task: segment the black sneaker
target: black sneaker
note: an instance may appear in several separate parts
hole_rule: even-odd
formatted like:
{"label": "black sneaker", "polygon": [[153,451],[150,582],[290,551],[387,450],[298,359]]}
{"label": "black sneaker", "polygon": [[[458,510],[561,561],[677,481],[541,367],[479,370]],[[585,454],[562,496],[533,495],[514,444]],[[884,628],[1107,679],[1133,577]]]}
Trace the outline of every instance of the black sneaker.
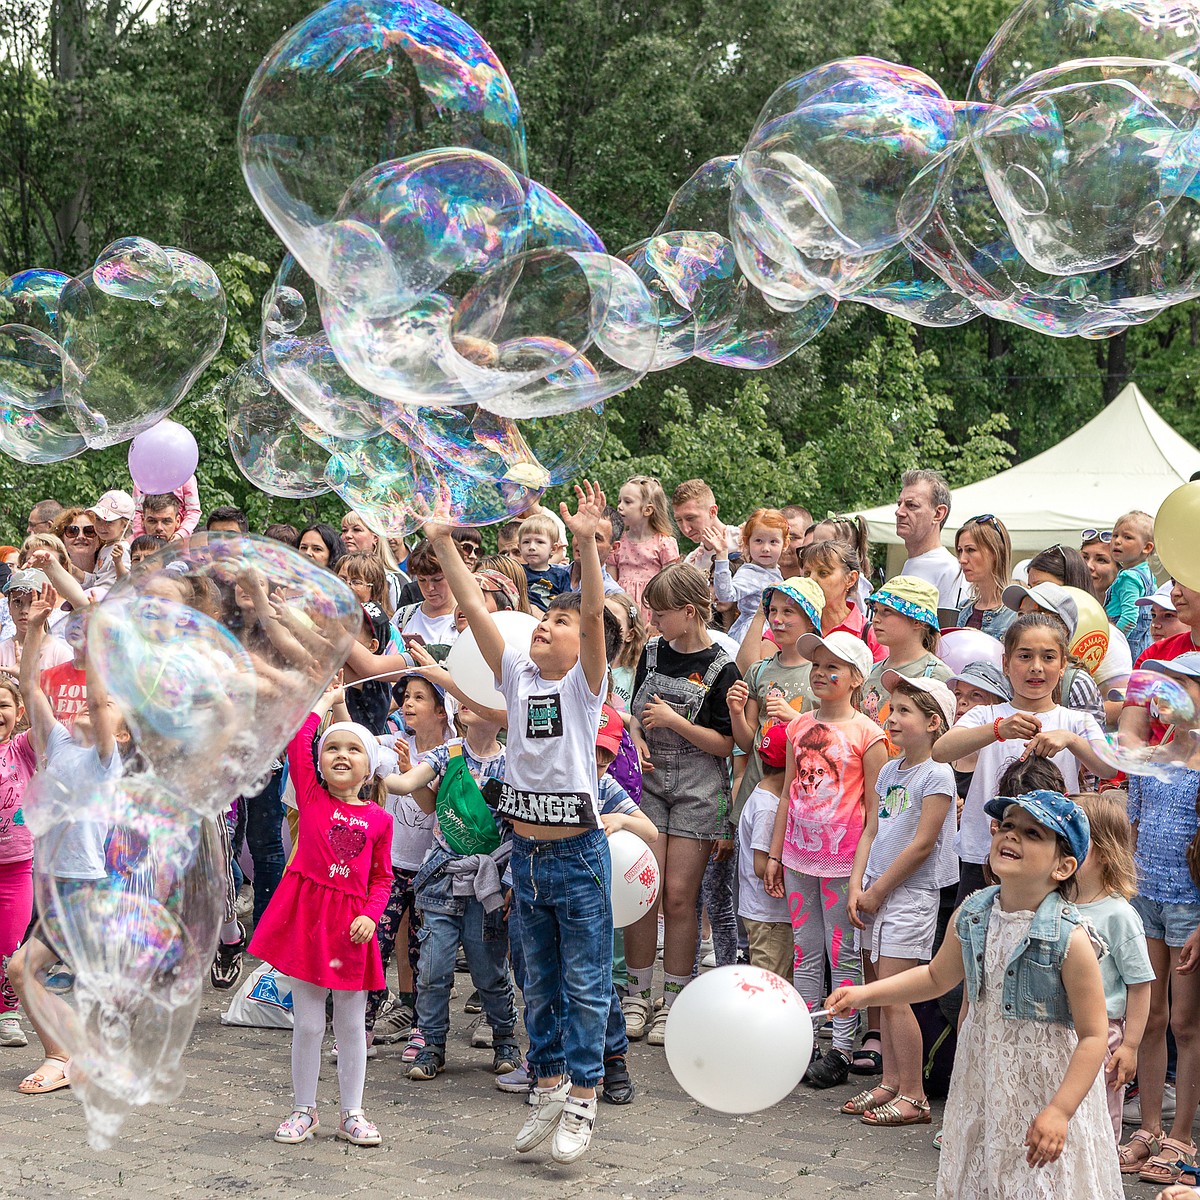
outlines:
{"label": "black sneaker", "polygon": [[482,1012],[482,1004],[479,990],[474,990],[470,995],[464,1005],[464,1012],[470,1014],[476,1014]]}
{"label": "black sneaker", "polygon": [[524,1060],[518,1045],[514,1041],[497,1039],[494,1046],[492,1070],[495,1075],[505,1075],[521,1066]]}
{"label": "black sneaker", "polygon": [[247,934],[244,926],[238,922],[239,940],[232,944],[219,943],[210,970],[210,982],[215,989],[226,990],[233,988],[239,980],[242,969],[242,958],[247,946]]}
{"label": "black sneaker", "polygon": [[802,1080],[812,1088],[825,1089],[846,1083],[850,1070],[850,1059],[838,1049],[831,1049],[811,1063]]}
{"label": "black sneaker", "polygon": [[630,1104],[635,1095],[635,1088],[628,1071],[625,1055],[614,1055],[604,1061],[604,1080],[602,1097],[606,1102],[616,1105]]}
{"label": "black sneaker", "polygon": [[445,1069],[445,1055],[444,1046],[426,1045],[418,1053],[408,1071],[408,1078],[417,1081],[427,1081],[432,1080]]}

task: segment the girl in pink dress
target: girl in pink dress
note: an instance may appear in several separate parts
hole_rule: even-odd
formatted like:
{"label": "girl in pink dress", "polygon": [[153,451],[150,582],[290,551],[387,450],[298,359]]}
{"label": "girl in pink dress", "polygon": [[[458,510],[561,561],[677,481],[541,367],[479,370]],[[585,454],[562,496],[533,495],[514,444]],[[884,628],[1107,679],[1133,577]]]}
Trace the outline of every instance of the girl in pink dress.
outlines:
{"label": "girl in pink dress", "polygon": [[664,567],[680,557],[677,541],[673,535],[666,495],[659,480],[653,477],[637,475],[627,480],[620,490],[617,508],[624,526],[623,531],[610,556],[609,565],[622,590],[638,604],[643,620],[650,623],[649,611],[642,602],[642,594],[647,583]]}
{"label": "girl in pink dress", "polygon": [[376,1127],[365,1118],[362,1108],[367,1048],[363,1032],[368,991],[384,987],[384,975],[375,931],[390,893],[392,819],[381,805],[383,786],[376,774],[380,759],[379,742],[365,727],[348,721],[331,723],[317,741],[317,766],[313,760],[313,743],[324,714],[343,697],[340,689],[328,691],[288,745],[288,763],[299,807],[298,848],[256,930],[249,950],[292,978],[294,1029],[291,1061],[296,1107],[275,1133],[276,1142],[299,1144],[317,1131],[316,1096],[327,992],[332,991],[334,1032],[338,1042],[338,1077],[342,1114],[337,1136],[356,1145],[378,1145],[381,1139]]}

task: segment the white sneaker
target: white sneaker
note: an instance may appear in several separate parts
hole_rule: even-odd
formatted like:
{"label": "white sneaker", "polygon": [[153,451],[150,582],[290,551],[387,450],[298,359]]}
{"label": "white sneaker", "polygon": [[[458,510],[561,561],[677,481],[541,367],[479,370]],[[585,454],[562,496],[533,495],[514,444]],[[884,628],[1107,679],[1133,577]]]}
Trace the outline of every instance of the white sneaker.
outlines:
{"label": "white sneaker", "polygon": [[493,1031],[482,1013],[471,1022],[470,1029],[470,1043],[473,1048],[493,1048]]}
{"label": "white sneaker", "polygon": [[639,995],[623,995],[621,999],[621,1006],[625,1020],[627,1037],[631,1040],[638,1040],[643,1037],[652,1014],[651,1001]]}
{"label": "white sneaker", "polygon": [[715,968],[717,964],[716,962],[715,951],[710,951],[704,954],[700,961],[701,968]]}
{"label": "white sneaker", "polygon": [[526,1152],[538,1146],[556,1130],[570,1093],[570,1082],[566,1077],[554,1088],[543,1091],[537,1088],[530,1092],[529,1101],[530,1111],[515,1140],[514,1147],[518,1152]]}
{"label": "white sneaker", "polygon": [[254,905],[254,896],[252,884],[244,884],[239,892],[234,904],[235,914],[239,917],[249,916],[253,911]]}
{"label": "white sneaker", "polygon": [[649,1045],[661,1046],[665,1044],[665,1030],[670,1011],[668,1007],[664,1006],[655,1013],[646,1033],[646,1040]]}
{"label": "white sneaker", "polygon": [[552,1146],[552,1157],[556,1162],[564,1164],[573,1163],[585,1153],[590,1143],[597,1111],[597,1101],[595,1097],[588,1099],[573,1096],[568,1098],[556,1129]]}
{"label": "white sneaker", "polygon": [[28,1045],[27,1037],[21,1028],[18,1019],[15,1015],[0,1017],[0,1047],[22,1048]]}

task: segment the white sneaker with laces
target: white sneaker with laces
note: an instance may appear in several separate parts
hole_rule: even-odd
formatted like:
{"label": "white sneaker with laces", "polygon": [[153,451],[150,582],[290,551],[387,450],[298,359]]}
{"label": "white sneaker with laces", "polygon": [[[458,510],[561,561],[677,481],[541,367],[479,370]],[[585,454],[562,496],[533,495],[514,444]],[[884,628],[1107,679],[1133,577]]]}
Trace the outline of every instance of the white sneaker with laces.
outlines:
{"label": "white sneaker with laces", "polygon": [[21,1048],[28,1046],[28,1040],[15,1015],[8,1015],[0,1018],[0,1047]]}
{"label": "white sneaker with laces", "polygon": [[573,1163],[583,1155],[590,1145],[597,1109],[596,1097],[586,1098],[571,1096],[567,1100],[554,1135],[552,1147],[552,1156],[555,1161],[564,1164]]}
{"label": "white sneaker with laces", "polygon": [[623,995],[621,999],[621,1006],[625,1020],[627,1037],[631,1040],[637,1040],[643,1037],[652,1015],[652,1006],[650,1000],[640,995]]}
{"label": "white sneaker with laces", "polygon": [[570,1082],[565,1077],[557,1086],[543,1090],[535,1087],[529,1097],[530,1111],[515,1140],[514,1146],[517,1151],[523,1153],[535,1148],[554,1132],[557,1127],[570,1093]]}
{"label": "white sneaker with laces", "polygon": [[646,1040],[649,1045],[661,1046],[665,1044],[665,1031],[670,1009],[664,1006],[656,1012],[647,1030]]}

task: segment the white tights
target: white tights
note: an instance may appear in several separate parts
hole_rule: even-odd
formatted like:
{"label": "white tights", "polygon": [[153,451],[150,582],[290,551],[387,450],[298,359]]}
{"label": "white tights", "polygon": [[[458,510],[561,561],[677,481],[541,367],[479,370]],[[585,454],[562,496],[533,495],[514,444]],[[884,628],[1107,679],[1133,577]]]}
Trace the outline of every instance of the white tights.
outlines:
{"label": "white tights", "polygon": [[[293,978],[292,987],[294,1027],[292,1049],[292,1071],[296,1108],[315,1108],[320,1067],[321,1046],[326,1026],[325,1001],[330,990]],[[362,1109],[366,1064],[365,1016],[367,992],[336,990],[332,991],[333,1003],[333,1027],[338,1049],[337,1071],[342,1112]]]}

